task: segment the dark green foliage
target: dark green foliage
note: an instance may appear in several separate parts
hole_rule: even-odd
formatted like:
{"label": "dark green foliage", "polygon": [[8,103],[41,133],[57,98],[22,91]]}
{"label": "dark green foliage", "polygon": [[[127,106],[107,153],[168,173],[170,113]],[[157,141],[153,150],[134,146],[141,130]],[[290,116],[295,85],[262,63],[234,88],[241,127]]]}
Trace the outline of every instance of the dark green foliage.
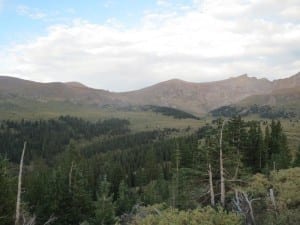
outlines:
{"label": "dark green foliage", "polygon": [[129,213],[131,210],[136,201],[136,194],[131,190],[130,189],[128,185],[122,180],[120,183],[118,191],[118,195],[116,203],[117,208],[116,209],[116,213],[117,215],[121,215],[125,213]]}
{"label": "dark green foliage", "polygon": [[[44,224],[52,214],[57,218],[56,224],[66,225],[71,224],[79,224],[85,221],[91,224],[114,224],[125,214],[132,218],[132,209],[142,204],[149,205],[160,203],[182,210],[176,212],[186,215],[193,212],[201,216],[210,215],[216,218],[227,218],[225,212],[207,211],[199,213],[197,207],[210,205],[210,199],[208,181],[208,164],[212,166],[213,185],[216,195],[216,202],[219,202],[220,175],[219,166],[219,144],[221,119],[216,121],[201,128],[193,134],[184,135],[173,129],[168,129],[134,133],[128,133],[128,121],[115,119],[94,123],[71,117],[62,117],[56,120],[38,121],[34,122],[24,121],[2,121],[0,128],[0,145],[1,153],[9,156],[12,167],[8,167],[8,161],[0,159],[0,225],[4,218],[6,224],[10,224],[14,214],[16,183],[16,170],[20,152],[21,141],[29,139],[28,154],[25,158],[27,163],[24,169],[23,195],[21,200],[29,213],[37,215],[36,225]],[[244,122],[240,116],[236,116],[225,122],[222,145],[226,184],[226,210],[231,211],[231,198],[234,190],[238,184],[255,173],[262,172],[269,175],[275,164],[276,170],[289,167],[291,162],[286,136],[279,121],[274,121],[269,125],[254,121]],[[260,187],[259,196],[264,198],[267,188],[273,187],[268,181],[266,187],[261,181],[262,188],[258,185],[251,187],[254,193]],[[288,220],[283,216],[290,215],[295,220],[295,208],[282,216],[282,220]],[[269,206],[265,203],[255,209],[263,211]],[[297,154],[292,164],[297,166],[299,158]],[[281,191],[279,186],[273,185],[277,194]],[[166,213],[176,220],[181,221],[176,215]],[[238,221],[230,215],[229,224],[231,220]],[[9,217],[3,217],[2,214],[9,214]]]}
{"label": "dark green foliage", "polygon": [[81,165],[78,162],[70,164],[66,162],[65,164],[54,169],[44,168],[44,169],[36,167],[40,172],[33,172],[26,180],[26,190],[25,199],[32,207],[29,209],[37,216],[38,222],[44,223],[53,213],[57,218],[56,222],[60,224],[75,224],[81,221],[84,221],[92,216],[92,200],[91,195],[88,189],[87,181]]}
{"label": "dark green foliage", "polygon": [[272,120],[271,126],[271,130],[269,148],[269,158],[267,159],[269,162],[269,168],[271,163],[273,163],[273,167],[277,169],[279,169],[288,168],[291,162],[291,158],[287,144],[287,138],[286,136],[283,132],[282,127],[280,121],[275,122],[277,121]]}
{"label": "dark green foliage", "polygon": [[247,139],[245,159],[244,161],[247,166],[252,168],[253,173],[259,172],[262,170],[265,165],[265,160],[266,162],[265,155],[265,151],[263,143],[263,135],[261,130],[260,123],[255,122],[251,122],[249,123],[250,127],[248,131],[248,137]]}
{"label": "dark green foliage", "polygon": [[145,131],[133,134],[129,134],[113,136],[110,136],[104,139],[98,140],[91,142],[82,148],[82,152],[85,156],[89,157],[92,156],[97,153],[103,152],[107,152],[112,150],[121,149],[126,149],[133,148],[137,146],[146,145],[156,141],[162,140],[165,136],[167,136],[176,130],[169,129],[165,129],[163,130]]}
{"label": "dark green foliage", "polygon": [[210,112],[213,115],[211,116],[218,117],[230,117],[238,115],[240,112],[241,111],[236,108],[237,107],[231,106],[222,106],[222,107],[215,109]]}
{"label": "dark green foliage", "polygon": [[[135,217],[132,224],[139,225],[186,225],[184,224],[199,225],[242,225],[242,218],[234,213],[230,212],[226,212],[224,209],[220,208],[214,209],[210,207],[198,208],[193,210],[185,211],[181,211],[177,209],[168,208],[166,209],[159,205],[156,205],[145,208],[145,207],[141,208]],[[143,215],[147,215],[146,217]]]}
{"label": "dark green foliage", "polygon": [[69,143],[71,139],[89,139],[101,135],[118,135],[127,133],[129,122],[126,120],[114,119],[92,123],[81,119],[68,116],[64,116],[57,119],[34,121],[28,121],[22,120],[21,122],[11,121],[4,121],[0,122],[1,126],[0,133],[0,154],[6,155],[8,159],[16,163],[18,163],[21,153],[20,147],[26,139],[28,146],[26,161],[27,162],[35,158],[41,157],[49,161],[51,159],[57,154],[64,151],[65,148]]}
{"label": "dark green foliage", "polygon": [[106,180],[105,176],[102,181],[100,183],[99,191],[97,194],[97,199],[95,203],[95,217],[93,221],[93,224],[98,225],[108,225],[115,224],[117,217],[116,219],[115,212],[115,206],[113,202],[113,196],[110,195],[110,183]]}
{"label": "dark green foliage", "polygon": [[296,113],[289,111],[284,110],[286,109],[280,109],[272,107],[268,105],[266,105],[260,106],[255,104],[248,107],[236,106],[223,106],[221,107],[211,111],[212,116],[217,117],[231,117],[240,115],[241,116],[246,116],[254,114],[258,114],[260,117],[265,118],[273,119],[278,118],[294,118],[296,115]]}
{"label": "dark green foliage", "polygon": [[144,110],[150,110],[157,113],[160,113],[167,116],[171,116],[178,119],[194,119],[199,120],[199,117],[194,116],[194,115],[178,109],[168,107],[160,106],[148,105],[143,107]]}
{"label": "dark green foliage", "polygon": [[1,154],[0,157],[0,225],[13,224],[14,215],[15,211],[15,201],[16,203],[15,195],[17,188],[15,180],[12,177],[9,170],[8,165],[8,161],[5,159],[1,157]]}
{"label": "dark green foliage", "polygon": [[293,162],[293,166],[296,167],[300,167],[300,144],[299,144],[295,157],[294,161]]}

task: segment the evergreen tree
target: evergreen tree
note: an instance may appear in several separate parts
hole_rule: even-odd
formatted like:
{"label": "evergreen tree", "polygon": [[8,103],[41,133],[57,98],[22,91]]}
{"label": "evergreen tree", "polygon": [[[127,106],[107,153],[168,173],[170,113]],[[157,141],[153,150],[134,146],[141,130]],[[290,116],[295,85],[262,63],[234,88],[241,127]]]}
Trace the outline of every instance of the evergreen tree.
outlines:
{"label": "evergreen tree", "polygon": [[295,157],[293,164],[294,167],[300,167],[300,144],[299,144]]}
{"label": "evergreen tree", "polygon": [[272,120],[271,126],[270,145],[269,145],[271,156],[269,160],[270,160],[270,164],[273,164],[274,169],[279,169],[288,168],[290,164],[291,160],[291,158],[287,143],[287,138],[283,131],[280,121],[274,122],[276,121]]}
{"label": "evergreen tree", "polygon": [[13,220],[15,212],[15,198],[16,186],[14,180],[9,173],[8,166],[8,161],[5,159],[1,157],[1,154],[0,156],[0,225],[13,224]]}
{"label": "evergreen tree", "polygon": [[265,161],[264,167],[267,172],[269,171],[271,167],[270,163],[271,153],[270,145],[271,139],[269,126],[267,125],[265,128],[264,138],[263,142],[264,142]]}
{"label": "evergreen tree", "polygon": [[121,215],[130,211],[136,199],[134,197],[130,191],[128,186],[123,179],[120,183],[118,193],[118,197],[116,203],[117,208],[116,211],[117,215]]}
{"label": "evergreen tree", "polygon": [[264,153],[262,132],[259,123],[254,121],[255,122],[250,122],[250,127],[248,132],[247,149],[246,158],[245,163],[251,168],[254,173],[261,171],[263,158]]}
{"label": "evergreen tree", "polygon": [[104,178],[100,184],[99,191],[97,196],[97,200],[95,203],[95,217],[93,221],[94,225],[106,225],[115,224],[116,220],[115,210],[115,206],[113,202],[113,197],[110,193],[110,184],[107,180],[105,176]]}

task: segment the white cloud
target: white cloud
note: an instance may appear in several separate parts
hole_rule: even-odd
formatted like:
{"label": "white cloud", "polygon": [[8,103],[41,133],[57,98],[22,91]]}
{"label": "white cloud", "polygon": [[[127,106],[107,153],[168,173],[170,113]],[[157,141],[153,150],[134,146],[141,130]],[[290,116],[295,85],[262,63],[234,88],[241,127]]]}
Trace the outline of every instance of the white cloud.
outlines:
{"label": "white cloud", "polygon": [[282,1],[278,0],[251,0],[247,1],[233,0],[206,0],[204,1],[195,1],[194,5],[183,12],[177,11],[150,12],[146,13],[139,27],[125,29],[120,22],[112,19],[105,24],[94,24],[88,21],[78,20],[74,21],[72,25],[60,25],[49,27],[47,35],[24,44],[15,46],[7,51],[4,55],[6,68],[0,64],[0,70],[7,74],[23,75],[31,79],[42,81],[57,80],[68,81],[73,80],[80,81],[93,87],[115,90],[125,90],[139,88],[160,81],[173,78],[179,78],[191,81],[209,81],[246,73],[260,77],[267,76],[271,79],[294,74],[299,71],[300,41],[300,25],[297,21],[297,15],[294,9],[300,6],[300,2],[295,0]]}
{"label": "white cloud", "polygon": [[299,21],[300,19],[300,6],[294,6],[296,7],[285,8],[285,9],[281,11],[281,15],[285,17],[290,19],[294,19]]}
{"label": "white cloud", "polygon": [[39,9],[35,8],[33,9],[25,5],[19,5],[17,8],[17,12],[19,15],[31,17],[29,18],[34,19],[42,19],[46,17],[47,15]]}

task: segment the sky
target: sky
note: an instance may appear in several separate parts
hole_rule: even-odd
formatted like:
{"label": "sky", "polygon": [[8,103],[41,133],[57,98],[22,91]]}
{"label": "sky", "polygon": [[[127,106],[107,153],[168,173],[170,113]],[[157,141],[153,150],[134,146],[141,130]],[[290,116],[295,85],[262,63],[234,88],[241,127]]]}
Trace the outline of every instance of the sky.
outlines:
{"label": "sky", "polygon": [[219,80],[244,74],[261,78],[265,77],[271,80],[287,77],[295,74],[300,71],[300,0],[294,0],[104,0],[62,0],[58,1],[44,0],[0,0],[0,74],[41,82],[68,81],[77,81],[91,87],[113,91],[126,91],[138,89],[163,81],[175,78],[193,82],[205,82]]}

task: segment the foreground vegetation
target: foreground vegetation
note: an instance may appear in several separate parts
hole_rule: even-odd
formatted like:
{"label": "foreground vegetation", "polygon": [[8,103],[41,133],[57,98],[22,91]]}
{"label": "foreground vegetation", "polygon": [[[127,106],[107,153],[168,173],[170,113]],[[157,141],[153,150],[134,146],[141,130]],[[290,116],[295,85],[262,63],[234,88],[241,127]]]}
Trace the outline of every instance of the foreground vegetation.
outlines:
{"label": "foreground vegetation", "polygon": [[[67,116],[56,119],[33,121],[0,121],[0,224],[14,224],[17,184],[17,171],[22,151],[23,142],[27,140],[22,191],[22,215],[28,221],[35,217],[35,224],[44,224],[50,219],[53,224],[65,225],[72,224],[136,224],[140,225],[157,224],[263,224],[296,224],[300,219],[300,200],[298,192],[300,188],[300,146],[292,152],[280,121],[245,121],[238,117],[233,117],[224,121],[219,119],[203,126],[193,133],[183,133],[180,129],[167,128],[136,132],[130,131],[130,121],[123,119],[114,119],[92,122],[74,117]],[[223,182],[225,188],[224,197],[221,190]]]}

